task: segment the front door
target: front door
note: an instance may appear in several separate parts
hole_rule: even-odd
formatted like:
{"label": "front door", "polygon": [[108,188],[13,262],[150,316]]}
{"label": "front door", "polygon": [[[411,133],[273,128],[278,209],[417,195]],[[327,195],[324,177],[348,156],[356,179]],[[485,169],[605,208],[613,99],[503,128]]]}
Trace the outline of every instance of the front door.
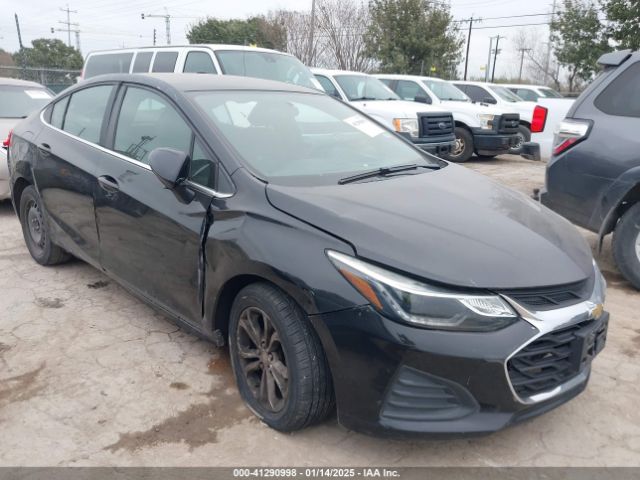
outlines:
{"label": "front door", "polygon": [[201,250],[211,195],[194,190],[195,198],[189,202],[181,201],[171,190],[165,189],[148,165],[150,151],[156,148],[167,147],[179,150],[197,157],[199,181],[204,182],[210,181],[215,169],[207,167],[206,156],[188,124],[166,97],[145,88],[129,86],[120,93],[116,112],[110,126],[113,155],[100,165],[98,176],[99,189],[95,201],[98,230],[100,237],[100,255],[103,268],[126,285],[184,320],[196,324],[202,320],[202,305],[199,292],[202,279],[202,265]]}

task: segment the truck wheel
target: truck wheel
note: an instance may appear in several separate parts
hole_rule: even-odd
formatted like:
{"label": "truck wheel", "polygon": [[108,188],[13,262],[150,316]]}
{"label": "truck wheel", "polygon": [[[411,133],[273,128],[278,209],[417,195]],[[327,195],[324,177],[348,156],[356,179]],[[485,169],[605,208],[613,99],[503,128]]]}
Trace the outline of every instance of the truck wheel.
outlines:
{"label": "truck wheel", "polygon": [[266,283],[254,283],[239,292],[232,306],[229,328],[229,348],[232,365],[241,397],[252,411],[271,428],[282,431],[295,431],[322,420],[333,410],[334,404],[332,380],[324,351],[318,337],[304,314],[292,299],[276,288]]}
{"label": "truck wheel", "polygon": [[632,207],[622,216],[615,229],[613,236],[613,253],[615,262],[619,270],[622,274],[635,288],[640,290],[640,202]]}
{"label": "truck wheel", "polygon": [[523,125],[519,125],[517,135],[518,140],[516,145],[509,150],[509,154],[519,155],[522,151],[522,147],[523,143],[529,142],[531,139],[531,131],[527,127]]}
{"label": "truck wheel", "polygon": [[449,153],[442,157],[451,162],[461,163],[465,162],[471,158],[474,150],[474,146],[473,137],[469,131],[461,127],[455,127],[455,144]]}
{"label": "truck wheel", "polygon": [[53,265],[65,262],[71,258],[69,254],[51,241],[50,235],[45,221],[43,216],[41,200],[37,191],[33,186],[27,186],[21,194],[19,208],[21,225],[26,245],[33,259],[38,263],[42,265]]}

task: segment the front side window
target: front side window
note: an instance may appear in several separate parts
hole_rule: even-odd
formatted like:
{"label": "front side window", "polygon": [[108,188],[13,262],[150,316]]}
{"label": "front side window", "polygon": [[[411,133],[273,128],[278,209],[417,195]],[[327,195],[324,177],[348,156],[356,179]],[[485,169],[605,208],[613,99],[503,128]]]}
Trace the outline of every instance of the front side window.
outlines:
{"label": "front side window", "polygon": [[550,88],[540,88],[539,90],[542,95],[546,98],[564,98],[563,95],[556,91]]}
{"label": "front side window", "polygon": [[243,50],[222,50],[215,53],[224,74],[252,77],[278,81],[316,89],[320,89],[317,81],[309,69],[296,58],[292,56],[278,53]]}
{"label": "front side window", "polygon": [[125,73],[129,72],[130,67],[133,56],[133,52],[127,53],[94,54],[90,56],[86,63],[84,70],[84,78],[87,79],[102,74]]}
{"label": "front side window", "polygon": [[99,143],[102,126],[106,108],[111,94],[114,87],[111,85],[99,85],[101,86],[90,87],[76,92],[71,95],[62,126],[64,131],[88,141],[95,143]]}
{"label": "front side window", "polygon": [[194,182],[214,190],[216,186],[215,184],[216,164],[206,152],[199,140],[196,140],[193,147],[190,166],[189,179]]}
{"label": "front side window", "polygon": [[334,78],[350,101],[379,100],[399,100],[398,96],[378,79],[365,75],[357,75],[350,74],[346,75],[336,75]]}
{"label": "front side window", "polygon": [[469,102],[469,97],[464,92],[454,85],[444,81],[432,80],[423,80],[423,82],[428,89],[438,98],[443,101],[454,101]]}
{"label": "front side window", "polygon": [[420,96],[424,97],[425,93],[417,83],[413,81],[399,80],[397,83],[396,92],[400,98],[405,100],[414,101],[416,97]]}
{"label": "front side window", "polygon": [[198,73],[213,74],[217,73],[211,57],[207,52],[197,51],[192,51],[187,54],[184,66],[183,73]]}
{"label": "front side window", "polygon": [[598,109],[607,114],[616,116],[635,117],[640,117],[640,61],[631,65],[608,85],[603,92],[599,94],[595,101],[595,105]]}
{"label": "front side window", "polygon": [[153,149],[162,147],[176,149],[186,153],[190,152],[192,133],[190,127],[168,101],[159,95],[148,90],[134,87],[128,87],[124,97],[117,121],[114,150],[133,159],[148,165],[148,155]]}
{"label": "front side window", "polygon": [[394,134],[348,106],[325,95],[286,92],[236,91],[218,92],[191,92],[192,100],[213,122],[219,132],[234,148],[250,170],[259,177],[271,182],[298,185],[309,185],[334,183],[344,176],[382,167],[410,164],[432,164],[436,162],[415,149]]}
{"label": "front side window", "polygon": [[153,65],[152,72],[161,73],[169,73],[174,72],[176,62],[178,56],[178,52],[157,52],[154,61]]}
{"label": "front side window", "polygon": [[43,107],[51,100],[52,96],[48,91],[42,88],[34,87],[12,86],[0,85],[0,118],[22,118]]}
{"label": "front side window", "polygon": [[135,59],[132,71],[132,73],[144,73],[148,72],[153,54],[153,52],[147,51],[145,52],[138,52]]}
{"label": "front side window", "polygon": [[522,99],[528,101],[532,101],[536,102],[540,96],[533,91],[533,90],[521,88],[516,88],[514,89],[509,89],[515,94]]}
{"label": "front side window", "polygon": [[492,91],[498,95],[501,99],[506,101],[510,103],[514,103],[523,101],[523,99],[515,94],[507,88],[499,86],[491,86]]}
{"label": "front side window", "polygon": [[322,75],[316,75],[316,78],[319,82],[323,88],[326,93],[337,98],[341,98],[341,96],[337,89],[331,81],[330,79]]}

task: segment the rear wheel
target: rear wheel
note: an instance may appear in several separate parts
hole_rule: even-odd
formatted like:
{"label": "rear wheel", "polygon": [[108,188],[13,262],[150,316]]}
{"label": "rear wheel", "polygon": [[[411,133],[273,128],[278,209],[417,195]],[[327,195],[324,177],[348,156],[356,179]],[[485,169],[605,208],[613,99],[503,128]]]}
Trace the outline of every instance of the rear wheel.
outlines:
{"label": "rear wheel", "polygon": [[229,329],[229,349],[233,368],[240,394],[250,409],[269,426],[280,431],[293,431],[323,420],[333,408],[333,389],[329,369],[322,346],[306,317],[292,299],[276,288],[266,283],[256,283],[244,288],[238,295],[232,306]]}
{"label": "rear wheel", "polygon": [[518,155],[522,152],[522,148],[523,144],[531,140],[531,131],[527,127],[523,125],[519,125],[517,135],[517,142],[509,151],[510,154]]}
{"label": "rear wheel", "polygon": [[455,144],[449,153],[442,157],[452,162],[461,163],[465,162],[471,158],[474,150],[474,146],[473,137],[469,131],[461,127],[455,127]]}
{"label": "rear wheel", "polygon": [[640,204],[637,204],[632,207],[622,216],[615,229],[613,236],[613,251],[614,259],[618,268],[622,274],[636,289],[640,289]]}
{"label": "rear wheel", "polygon": [[33,259],[41,265],[55,265],[69,260],[70,255],[61,248],[52,242],[43,215],[41,200],[37,191],[31,184],[24,189],[20,198],[20,219],[24,238],[28,249]]}

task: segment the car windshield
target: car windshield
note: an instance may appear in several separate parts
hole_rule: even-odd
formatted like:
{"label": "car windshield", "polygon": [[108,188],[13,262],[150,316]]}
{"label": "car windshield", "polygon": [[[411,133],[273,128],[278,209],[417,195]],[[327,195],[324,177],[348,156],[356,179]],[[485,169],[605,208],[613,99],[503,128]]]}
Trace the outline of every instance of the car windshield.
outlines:
{"label": "car windshield", "polygon": [[189,93],[195,104],[210,118],[220,134],[227,139],[250,170],[258,177],[268,182],[292,185],[318,185],[336,183],[340,178],[381,168],[412,164],[420,166],[440,166],[439,160],[420,152],[390,131],[341,102],[326,95],[265,91],[233,91],[217,92],[208,91]]}
{"label": "car windshield", "polygon": [[399,100],[398,96],[378,79],[365,75],[337,75],[334,77],[350,101],[365,100]]}
{"label": "car windshield", "polygon": [[52,96],[47,90],[37,87],[14,86],[0,85],[0,118],[22,118],[39,109],[45,105],[51,100]]}
{"label": "car windshield", "polygon": [[441,101],[454,101],[469,102],[470,100],[465,93],[453,85],[445,81],[431,80],[423,80],[423,82],[429,90],[431,90]]}
{"label": "car windshield", "polygon": [[241,50],[215,51],[215,53],[224,74],[252,77],[278,81],[316,89],[320,91],[321,87],[309,69],[296,58],[292,56],[278,53]]}
{"label": "car windshield", "polygon": [[508,89],[504,87],[498,86],[491,86],[491,90],[495,93],[502,99],[510,103],[523,102],[524,100],[520,97],[515,94]]}
{"label": "car windshield", "polygon": [[548,88],[540,88],[539,90],[542,95],[547,98],[564,98],[561,94],[552,89]]}

